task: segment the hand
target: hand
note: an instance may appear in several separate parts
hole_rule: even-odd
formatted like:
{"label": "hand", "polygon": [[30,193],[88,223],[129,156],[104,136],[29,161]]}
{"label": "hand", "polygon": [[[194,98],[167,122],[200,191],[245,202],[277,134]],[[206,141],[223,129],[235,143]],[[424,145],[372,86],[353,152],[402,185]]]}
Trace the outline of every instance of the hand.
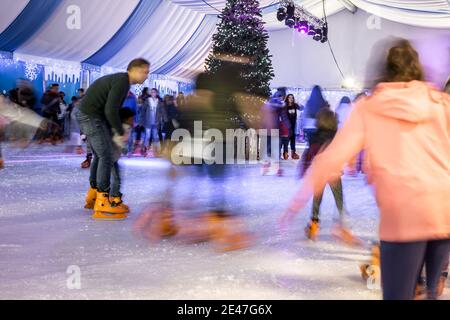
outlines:
{"label": "hand", "polygon": [[115,134],[113,137],[113,142],[122,150],[124,149],[126,145],[126,141],[128,140],[126,135],[121,135]]}

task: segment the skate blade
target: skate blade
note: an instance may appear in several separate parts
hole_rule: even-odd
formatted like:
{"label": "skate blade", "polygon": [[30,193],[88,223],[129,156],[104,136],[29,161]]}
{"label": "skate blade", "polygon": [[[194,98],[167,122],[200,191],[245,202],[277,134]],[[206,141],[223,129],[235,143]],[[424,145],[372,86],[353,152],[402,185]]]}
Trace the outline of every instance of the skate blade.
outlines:
{"label": "skate blade", "polygon": [[335,239],[347,245],[355,247],[364,247],[364,242],[360,239],[350,233],[350,232],[342,230],[333,230],[332,234]]}
{"label": "skate blade", "polygon": [[122,213],[120,214],[113,214],[109,213],[101,212],[96,211],[92,216],[92,218],[96,220],[113,221],[119,221],[123,220],[127,218],[127,214]]}

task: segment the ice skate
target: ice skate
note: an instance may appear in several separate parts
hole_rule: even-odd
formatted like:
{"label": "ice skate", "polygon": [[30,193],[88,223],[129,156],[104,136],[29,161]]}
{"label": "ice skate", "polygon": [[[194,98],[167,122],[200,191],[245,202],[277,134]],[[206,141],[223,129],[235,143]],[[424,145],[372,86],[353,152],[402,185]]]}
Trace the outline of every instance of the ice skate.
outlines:
{"label": "ice skate", "polygon": [[93,218],[99,220],[124,220],[127,216],[126,211],[123,207],[119,206],[115,206],[110,202],[108,193],[102,193],[98,192],[96,200],[94,207],[94,211]]}
{"label": "ice skate", "polygon": [[284,160],[288,160],[289,156],[288,152],[283,152],[283,158]]}
{"label": "ice skate", "polygon": [[414,300],[425,300],[427,296],[426,283],[424,278],[422,277],[420,277],[420,278],[416,285],[414,295]]}
{"label": "ice skate", "polygon": [[0,170],[4,169],[4,160],[2,159],[0,159]]}
{"label": "ice skate", "polygon": [[137,155],[142,155],[142,147],[140,145],[139,143],[139,145],[135,145],[133,148],[132,153],[131,151],[132,155],[139,156]]}
{"label": "ice skate", "polygon": [[129,206],[124,203],[123,204],[122,197],[110,197],[110,201],[113,206],[118,206],[124,209],[125,213],[129,213],[130,211]]}
{"label": "ice skate", "polygon": [[295,160],[299,160],[300,157],[299,156],[295,151],[292,151],[291,156],[292,159]]}
{"label": "ice skate", "polygon": [[443,295],[448,275],[448,272],[443,272],[440,277],[439,279],[437,291],[437,296],[439,297]]}
{"label": "ice skate", "polygon": [[209,225],[209,220],[208,215],[203,215],[201,216],[187,219],[183,219],[180,223],[180,229],[178,234],[180,238],[185,242],[189,244],[193,244],[205,242],[211,240],[211,235]]}
{"label": "ice skate", "polygon": [[135,233],[139,233],[149,240],[155,242],[163,238],[172,237],[178,234],[179,229],[175,222],[174,217],[173,210],[162,205],[153,205],[146,208],[143,213],[136,221],[134,225]]}
{"label": "ice skate", "polygon": [[97,189],[90,187],[87,193],[86,198],[84,209],[94,209],[95,204],[97,196]]}
{"label": "ice skate", "polygon": [[374,245],[371,250],[371,258],[369,262],[361,265],[360,266],[361,275],[364,280],[366,280],[371,276],[379,277],[380,276],[378,273],[380,269],[380,249],[379,245]]}
{"label": "ice skate", "polygon": [[79,155],[83,154],[84,152],[83,148],[81,146],[77,146],[75,149],[75,153]]}
{"label": "ice skate", "polygon": [[268,174],[270,169],[270,162],[264,162],[262,166],[261,172],[263,176]]}
{"label": "ice skate", "polygon": [[240,218],[224,214],[220,212],[210,212],[207,216],[209,230],[211,238],[216,250],[220,252],[224,252],[242,249],[251,245],[252,240],[248,233],[244,229],[244,224]]}
{"label": "ice skate", "polygon": [[353,246],[361,246],[364,244],[363,243],[360,239],[353,235],[349,228],[347,228],[340,223],[338,223],[333,227],[332,232],[333,237],[334,237],[338,240],[343,242],[348,245]]}
{"label": "ice skate", "polygon": [[145,146],[141,148],[140,152],[141,156],[146,157],[148,156],[147,146],[146,148]]}
{"label": "ice skate", "polygon": [[312,220],[310,223],[309,222],[306,228],[305,226],[305,234],[308,239],[315,241],[317,238],[319,230],[319,222],[317,221]]}
{"label": "ice skate", "polygon": [[282,177],[283,175],[283,170],[281,168],[278,168],[277,172],[276,170],[276,174],[278,177]]}

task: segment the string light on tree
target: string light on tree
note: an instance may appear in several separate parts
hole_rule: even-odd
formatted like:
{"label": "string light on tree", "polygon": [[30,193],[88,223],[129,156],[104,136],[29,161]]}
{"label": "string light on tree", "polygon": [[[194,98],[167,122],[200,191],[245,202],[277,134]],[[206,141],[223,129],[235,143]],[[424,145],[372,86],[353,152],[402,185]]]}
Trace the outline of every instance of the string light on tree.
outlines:
{"label": "string light on tree", "polygon": [[268,39],[268,34],[264,27],[259,1],[253,0],[228,0],[226,6],[223,10],[220,16],[221,20],[217,29],[217,33],[213,35],[213,48],[211,53],[206,60],[206,70],[210,73],[216,73],[220,68],[224,60],[242,63],[242,71],[241,76],[245,83],[245,91],[251,94],[266,97],[270,96],[270,88],[269,83],[274,77],[271,59],[267,45]]}

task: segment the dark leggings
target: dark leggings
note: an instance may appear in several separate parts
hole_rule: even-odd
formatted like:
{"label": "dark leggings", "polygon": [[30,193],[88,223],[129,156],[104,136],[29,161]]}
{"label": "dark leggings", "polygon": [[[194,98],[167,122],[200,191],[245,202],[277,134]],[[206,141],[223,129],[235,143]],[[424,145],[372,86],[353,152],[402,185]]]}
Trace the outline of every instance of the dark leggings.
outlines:
{"label": "dark leggings", "polygon": [[283,153],[288,153],[289,137],[281,137],[280,140],[280,149],[282,149]]}
{"label": "dark leggings", "polygon": [[[342,182],[340,177],[339,179],[329,184],[332,191],[339,214],[341,219],[343,218],[343,197]],[[313,197],[312,217],[312,221],[319,221],[319,216],[320,206],[322,201],[324,189],[318,194]]]}
{"label": "dark leggings", "polygon": [[290,140],[290,144],[291,150],[292,152],[296,152],[296,138],[295,134],[292,134],[289,139]]}
{"label": "dark leggings", "polygon": [[381,263],[381,278],[383,293],[383,299],[388,300],[410,300],[414,298],[415,287],[423,264],[426,266],[426,277],[428,296],[429,299],[435,299],[437,295],[438,282],[443,268],[449,257],[450,247],[450,239],[413,242],[391,242],[381,241],[380,245]]}

